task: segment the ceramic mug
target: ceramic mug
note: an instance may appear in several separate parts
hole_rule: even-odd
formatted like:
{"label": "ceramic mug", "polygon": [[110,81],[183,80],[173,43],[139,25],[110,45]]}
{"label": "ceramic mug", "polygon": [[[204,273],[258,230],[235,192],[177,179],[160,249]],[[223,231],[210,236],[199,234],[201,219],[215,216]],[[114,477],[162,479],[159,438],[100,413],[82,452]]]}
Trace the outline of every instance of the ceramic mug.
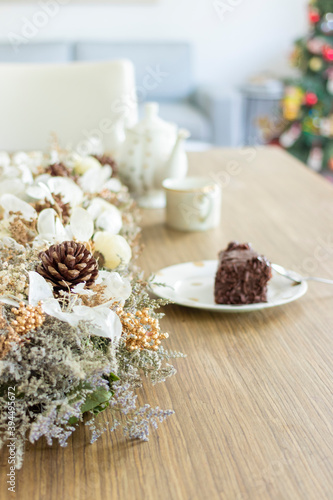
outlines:
{"label": "ceramic mug", "polygon": [[182,179],[164,179],[163,186],[166,193],[166,223],[171,228],[183,231],[204,231],[218,226],[220,222],[221,210],[221,200],[222,198],[221,187],[210,178],[202,177],[189,177]]}

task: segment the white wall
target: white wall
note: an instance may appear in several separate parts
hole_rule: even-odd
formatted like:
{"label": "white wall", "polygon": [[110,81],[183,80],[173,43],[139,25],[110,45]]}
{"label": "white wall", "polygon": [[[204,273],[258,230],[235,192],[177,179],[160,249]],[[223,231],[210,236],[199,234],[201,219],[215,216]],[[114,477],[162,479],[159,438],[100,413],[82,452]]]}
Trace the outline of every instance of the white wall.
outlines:
{"label": "white wall", "polygon": [[[281,75],[288,67],[287,60],[294,39],[305,34],[307,26],[306,6],[309,0],[219,0],[230,8],[222,21],[214,7],[214,0],[158,0],[155,5],[129,6],[108,6],[95,0],[91,0],[91,5],[71,5],[71,0],[59,0],[69,4],[60,6],[58,14],[51,18],[33,39],[33,41],[52,40],[100,39],[105,40],[183,40],[192,42],[195,52],[195,73],[198,83],[220,83],[224,85],[240,84],[247,78],[257,72],[271,68]],[[27,0],[5,3],[0,0],[0,40],[7,40],[9,33],[21,34],[27,19],[35,19],[36,12],[41,10],[40,3],[49,1],[53,2],[58,0],[42,0],[38,3],[27,5]]]}

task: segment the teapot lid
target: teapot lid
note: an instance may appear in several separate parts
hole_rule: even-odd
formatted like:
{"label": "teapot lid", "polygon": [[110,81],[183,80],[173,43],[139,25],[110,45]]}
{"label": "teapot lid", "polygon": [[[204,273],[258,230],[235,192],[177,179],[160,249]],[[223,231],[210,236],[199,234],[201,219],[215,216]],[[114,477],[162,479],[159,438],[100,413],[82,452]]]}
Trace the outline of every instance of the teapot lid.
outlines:
{"label": "teapot lid", "polygon": [[176,134],[177,128],[175,124],[167,122],[163,120],[158,116],[159,108],[158,103],[154,102],[147,102],[144,107],[144,116],[131,130],[136,133],[143,134],[148,132],[155,133],[172,134]]}

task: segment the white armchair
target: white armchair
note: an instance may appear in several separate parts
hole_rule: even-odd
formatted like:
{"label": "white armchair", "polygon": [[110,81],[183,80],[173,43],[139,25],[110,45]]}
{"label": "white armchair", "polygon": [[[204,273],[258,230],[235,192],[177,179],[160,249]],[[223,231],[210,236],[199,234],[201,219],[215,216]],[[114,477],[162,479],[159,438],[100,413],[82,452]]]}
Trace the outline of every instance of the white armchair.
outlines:
{"label": "white armchair", "polygon": [[46,149],[50,145],[51,133],[56,134],[62,147],[69,146],[87,154],[91,145],[89,139],[92,135],[103,141],[106,150],[112,152],[117,131],[116,124],[123,121],[126,126],[131,126],[137,120],[137,102],[135,84],[134,68],[131,62],[126,60],[108,62],[94,63],[74,63],[57,65],[15,64],[0,64],[0,149],[8,151]]}

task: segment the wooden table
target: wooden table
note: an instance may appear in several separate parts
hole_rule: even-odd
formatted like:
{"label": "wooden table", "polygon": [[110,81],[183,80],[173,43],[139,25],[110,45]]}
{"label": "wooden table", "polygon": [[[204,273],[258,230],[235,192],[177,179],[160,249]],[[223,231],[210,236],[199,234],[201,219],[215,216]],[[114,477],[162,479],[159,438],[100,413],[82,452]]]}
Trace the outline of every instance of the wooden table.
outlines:
{"label": "wooden table", "polygon": [[[280,308],[242,315],[224,315],[169,305],[165,311],[164,328],[171,333],[168,347],[188,353],[188,359],[175,361],[179,374],[154,388],[147,384],[140,393],[140,401],[175,410],[176,414],[168,419],[147,443],[127,442],[120,433],[106,435],[91,447],[84,425],[76,432],[67,449],[50,448],[44,443],[28,447],[23,470],[17,474],[17,499],[32,500],[57,500],[61,499],[100,500],[263,500],[321,500],[333,498],[332,466],[332,360],[333,286],[311,283],[308,294],[299,301]],[[228,150],[191,154],[191,172],[213,176],[221,182],[224,190],[223,217],[220,228],[206,233],[179,233],[165,228],[162,211],[145,212],[143,238],[146,248],[141,260],[144,270],[149,271],[180,262],[215,258],[218,251],[231,240],[251,241],[254,247],[274,261],[304,272],[333,278],[333,187],[277,148],[264,148],[256,150]],[[1,458],[1,499],[7,498],[5,491],[6,457]]]}

